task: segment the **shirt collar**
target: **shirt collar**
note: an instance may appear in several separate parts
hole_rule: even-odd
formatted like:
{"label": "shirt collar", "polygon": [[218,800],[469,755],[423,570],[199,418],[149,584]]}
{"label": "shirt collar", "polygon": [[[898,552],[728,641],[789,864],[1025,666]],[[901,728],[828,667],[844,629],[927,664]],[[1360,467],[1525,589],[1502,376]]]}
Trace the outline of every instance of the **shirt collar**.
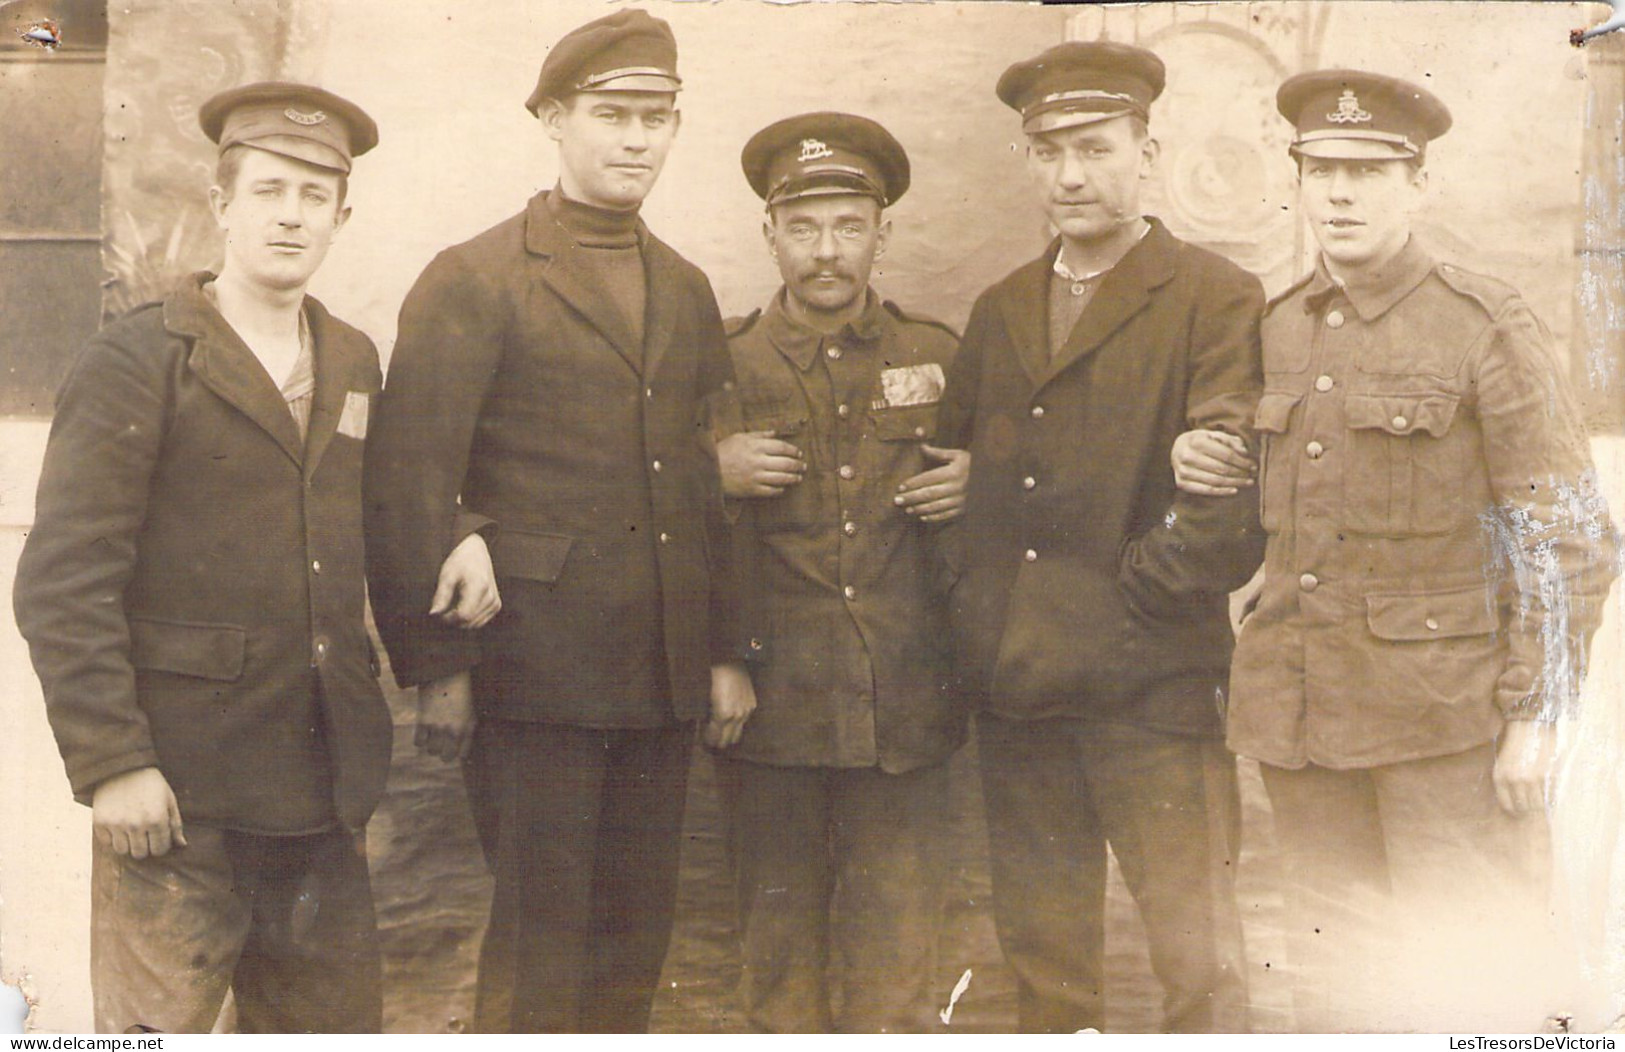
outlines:
{"label": "shirt collar", "polygon": [[1381,316],[1417,287],[1436,266],[1434,260],[1413,235],[1401,250],[1379,270],[1364,274],[1354,281],[1340,281],[1329,274],[1323,256],[1318,259],[1314,273],[1306,290],[1306,306],[1314,310],[1320,309],[1335,291],[1343,292],[1361,319],[1368,322]]}
{"label": "shirt collar", "polygon": [[858,318],[833,335],[828,336],[792,318],[786,308],[787,291],[781,288],[768,310],[764,321],[768,337],[777,348],[803,371],[810,368],[826,338],[847,347],[860,346],[873,342],[883,334],[887,315],[880,299],[871,288],[866,290],[864,309]]}

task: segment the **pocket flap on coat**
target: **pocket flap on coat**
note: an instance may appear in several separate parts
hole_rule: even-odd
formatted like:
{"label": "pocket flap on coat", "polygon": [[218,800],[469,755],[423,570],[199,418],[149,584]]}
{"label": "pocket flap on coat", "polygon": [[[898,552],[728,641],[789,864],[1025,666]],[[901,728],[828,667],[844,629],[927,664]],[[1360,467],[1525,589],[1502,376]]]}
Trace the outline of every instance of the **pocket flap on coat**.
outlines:
{"label": "pocket flap on coat", "polygon": [[247,632],[241,627],[219,624],[206,624],[130,617],[131,665],[140,670],[165,672],[214,680],[233,681],[242,676]]}
{"label": "pocket flap on coat", "polygon": [[1261,396],[1255,415],[1255,429],[1262,432],[1283,433],[1287,431],[1292,410],[1301,400],[1301,395],[1276,392],[1266,392]]}
{"label": "pocket flap on coat", "polygon": [[808,423],[808,414],[793,399],[787,398],[774,399],[770,398],[743,402],[741,407],[743,430],[772,432],[776,438],[800,433]]}
{"label": "pocket flap on coat", "polygon": [[503,527],[496,534],[492,548],[493,567],[497,576],[515,577],[549,583],[557,582],[575,539],[565,535],[521,531]]}
{"label": "pocket flap on coat", "polygon": [[877,409],[873,413],[877,437],[882,441],[929,440],[935,438],[939,403],[931,403],[918,405]]}
{"label": "pocket flap on coat", "polygon": [[1459,402],[1459,396],[1440,394],[1408,395],[1375,395],[1349,394],[1346,399],[1345,412],[1348,426],[1353,429],[1379,429],[1394,435],[1407,435],[1423,430],[1435,437],[1441,437],[1448,431]]}
{"label": "pocket flap on coat", "polygon": [[1499,611],[1494,592],[1482,585],[1462,589],[1416,594],[1371,594],[1366,597],[1368,621],[1372,633],[1378,638],[1393,641],[1419,641],[1490,634],[1499,628]]}

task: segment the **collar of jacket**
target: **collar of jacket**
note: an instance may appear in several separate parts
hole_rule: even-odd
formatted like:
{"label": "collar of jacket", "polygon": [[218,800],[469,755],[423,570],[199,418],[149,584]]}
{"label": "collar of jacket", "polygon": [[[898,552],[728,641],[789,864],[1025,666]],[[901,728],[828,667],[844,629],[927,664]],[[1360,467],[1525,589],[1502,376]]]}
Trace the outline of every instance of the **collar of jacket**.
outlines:
{"label": "collar of jacket", "polygon": [[1305,292],[1305,312],[1319,312],[1335,292],[1342,291],[1363,321],[1369,322],[1381,316],[1416,288],[1436,266],[1436,262],[1413,235],[1396,255],[1379,270],[1361,276],[1359,281],[1340,282],[1329,274],[1323,255],[1317,258],[1316,266]]}
{"label": "collar of jacket", "polygon": [[298,429],[282,393],[260,362],[205,294],[202,287],[217,276],[204,270],[188,276],[162,304],[165,329],[192,342],[188,365],[204,384],[266,431],[296,463],[302,463],[309,478],[333,434],[349,385],[347,360],[329,322],[330,315],[317,300],[305,295],[302,308],[309,322],[314,348],[315,390],[305,443],[301,444]]}
{"label": "collar of jacket", "polygon": [[1146,306],[1153,292],[1175,276],[1181,244],[1154,215],[1145,217],[1151,229],[1103,276],[1096,293],[1057,354],[1049,353],[1048,314],[1047,305],[1054,264],[1061,250],[1061,238],[1055,237],[1041,257],[1018,269],[1005,284],[999,311],[1023,366],[1036,390],[1081,358],[1099,348],[1109,337]]}
{"label": "collar of jacket", "polygon": [[[541,191],[531,198],[526,207],[525,240],[526,249],[533,254],[548,256],[556,256],[577,245],[569,230],[560,222],[548,202],[551,191]],[[645,249],[650,238],[647,226],[640,217],[636,223],[636,239],[639,249]]]}
{"label": "collar of jacket", "polygon": [[[777,349],[804,372],[810,368],[826,335],[792,318],[786,309],[787,291],[782,287],[771,303],[763,322],[766,334]],[[867,345],[879,340],[885,333],[889,316],[872,288],[865,291],[865,306],[859,317],[828,338],[847,344]]]}

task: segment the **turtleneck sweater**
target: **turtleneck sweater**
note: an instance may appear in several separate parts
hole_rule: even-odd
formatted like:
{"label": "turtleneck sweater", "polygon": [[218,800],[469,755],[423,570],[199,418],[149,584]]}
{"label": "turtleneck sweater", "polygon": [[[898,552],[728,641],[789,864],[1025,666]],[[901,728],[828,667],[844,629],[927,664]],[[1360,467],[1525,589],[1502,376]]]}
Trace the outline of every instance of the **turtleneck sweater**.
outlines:
{"label": "turtleneck sweater", "polygon": [[583,251],[580,256],[588,272],[585,276],[589,283],[597,283],[616,305],[627,323],[637,348],[641,351],[644,340],[644,319],[647,296],[647,284],[638,239],[638,210],[615,211],[584,204],[566,196],[561,186],[556,185],[547,200],[551,214]]}

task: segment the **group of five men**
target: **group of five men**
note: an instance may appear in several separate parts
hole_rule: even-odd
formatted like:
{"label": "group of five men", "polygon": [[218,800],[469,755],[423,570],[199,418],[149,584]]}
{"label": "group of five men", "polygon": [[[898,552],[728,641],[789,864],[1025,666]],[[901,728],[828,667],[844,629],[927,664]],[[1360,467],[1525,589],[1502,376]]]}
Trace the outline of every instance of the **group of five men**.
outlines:
{"label": "group of five men", "polygon": [[[434,258],[405,299],[386,388],[371,343],[303,293],[344,219],[349,163],[378,141],[373,121],[346,100],[300,84],[256,84],[212,98],[200,120],[222,151],[210,205],[225,236],[224,266],[100,333],[63,385],[15,597],[75,795],[94,808],[93,984],[99,1029],[207,1030],[230,987],[244,1030],[378,1030],[381,985],[361,832],[385,785],[391,734],[362,617],[366,585],[398,682],[418,690],[417,746],[463,767],[494,893],[479,964],[475,1026],[488,1032],[645,1030],[673,921],[684,791],[697,725],[717,760],[738,879],[743,1009],[759,1030],[919,1031],[935,1025],[935,949],[949,876],[948,766],[975,711],[1000,944],[1016,976],[1022,1030],[1102,1028],[1106,845],[1142,912],[1169,1030],[1245,1030],[1248,998],[1234,881],[1241,821],[1233,750],[1260,759],[1288,866],[1301,1027],[1327,1026],[1325,948],[1355,945],[1337,911],[1357,886],[1382,897],[1467,865],[1498,881],[1527,861],[1513,815],[1542,809],[1554,720],[1572,695],[1613,572],[1614,540],[1573,407],[1541,326],[1506,286],[1430,259],[1408,233],[1427,144],[1450,125],[1444,105],[1415,85],[1350,70],[1300,74],[1281,88],[1306,215],[1323,250],[1315,272],[1267,308],[1258,279],[1140,214],[1139,193],[1159,154],[1147,122],[1166,75],[1151,51],[1107,42],[1063,44],[1009,68],[996,93],[1021,116],[1031,177],[1057,239],[976,301],[964,338],[879,299],[868,283],[911,175],[907,152],[879,123],[846,113],[801,114],[762,129],[741,156],[784,287],[765,310],[724,325],[708,282],[638,218],[679,128],[676,43],[666,23],[630,9],[577,28],[549,51],[528,106],[560,149],[559,181],[512,218]],[[1263,558],[1264,587],[1235,644],[1228,603]]]}

